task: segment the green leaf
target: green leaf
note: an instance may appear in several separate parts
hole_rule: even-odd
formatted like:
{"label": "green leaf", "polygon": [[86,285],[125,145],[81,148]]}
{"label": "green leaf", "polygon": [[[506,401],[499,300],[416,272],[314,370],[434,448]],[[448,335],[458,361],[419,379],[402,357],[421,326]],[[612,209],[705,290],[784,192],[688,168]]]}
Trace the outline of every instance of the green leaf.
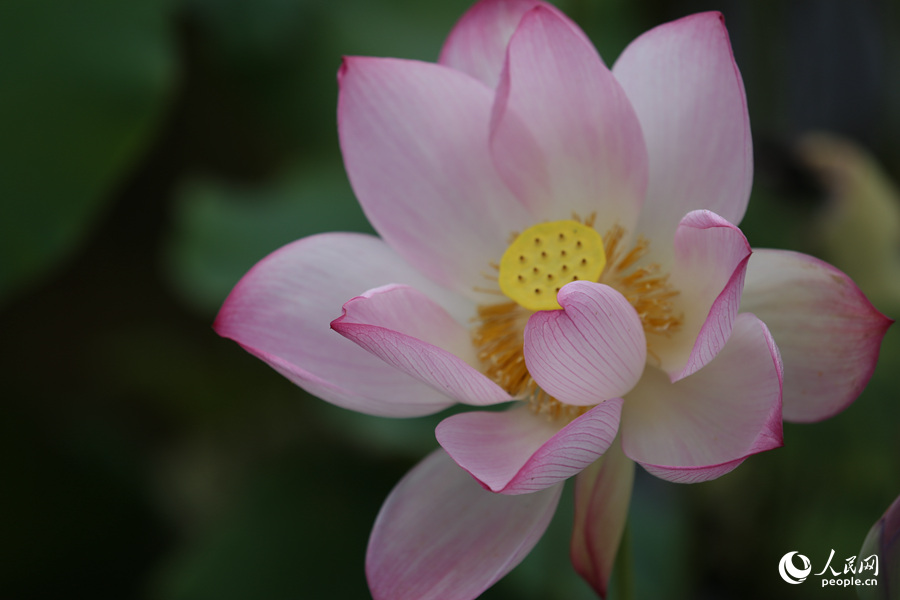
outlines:
{"label": "green leaf", "polygon": [[150,139],[162,115],[173,80],[174,58],[170,41],[168,0],[98,0],[74,3],[45,0],[9,0],[0,4],[0,134],[0,302],[9,297],[15,288],[33,281],[76,248],[112,191]]}
{"label": "green leaf", "polygon": [[283,451],[277,458],[255,466],[254,473],[231,495],[228,509],[184,543],[159,570],[147,596],[161,600],[271,600],[368,598],[363,567],[366,539],[382,499],[387,492],[384,483],[400,476],[395,469],[342,452],[340,446],[318,443],[299,445],[289,453]]}

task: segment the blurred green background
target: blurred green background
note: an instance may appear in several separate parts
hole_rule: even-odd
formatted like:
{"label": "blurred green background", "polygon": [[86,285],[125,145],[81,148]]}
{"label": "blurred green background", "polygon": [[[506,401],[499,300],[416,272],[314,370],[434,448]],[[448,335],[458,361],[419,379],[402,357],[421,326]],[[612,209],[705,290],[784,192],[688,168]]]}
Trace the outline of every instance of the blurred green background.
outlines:
{"label": "blurred green background", "polygon": [[[0,325],[3,410],[0,427],[0,599],[55,598],[201,600],[368,598],[362,566],[368,533],[383,498],[407,469],[436,445],[432,429],[440,417],[398,421],[356,415],[310,397],[210,329],[216,310],[239,277],[265,254],[298,237],[326,230],[370,231],[343,173],[336,132],[336,73],[342,55],[362,54],[436,60],[443,39],[470,1],[358,0],[5,0],[0,3]],[[756,153],[754,196],[742,227],[753,245],[815,252],[849,271],[887,316],[900,317],[896,180],[900,177],[900,7],[889,0],[726,1],[560,0],[557,4],[586,30],[610,65],[629,41],[652,26],[702,9],[723,11],[747,89]],[[780,556],[796,549],[820,566],[833,548],[837,562],[856,554],[869,528],[900,492],[900,333],[895,326],[885,340],[878,369],[863,396],[839,417],[815,425],[785,425],[785,448],[754,457],[718,481],[682,487],[638,473],[630,520],[639,598],[856,598],[852,590],[786,585],[776,573]],[[527,560],[483,598],[573,600],[593,598],[567,561],[572,502],[568,491],[550,530]],[[815,139],[796,151],[803,134],[817,129],[840,135],[838,158]]]}

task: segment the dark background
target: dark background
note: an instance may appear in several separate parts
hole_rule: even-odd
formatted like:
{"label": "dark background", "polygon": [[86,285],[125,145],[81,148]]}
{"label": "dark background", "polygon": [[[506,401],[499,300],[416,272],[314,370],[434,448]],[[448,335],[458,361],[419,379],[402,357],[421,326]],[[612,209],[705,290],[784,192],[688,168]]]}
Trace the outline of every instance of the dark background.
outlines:
{"label": "dark background", "polygon": [[[5,0],[0,9],[0,396],[0,598],[202,600],[367,598],[363,561],[368,532],[384,497],[403,473],[434,446],[433,427],[440,417],[399,421],[356,415],[314,399],[211,330],[212,319],[231,287],[251,265],[281,244],[320,230],[369,230],[343,173],[336,132],[336,73],[342,55],[361,54],[435,60],[445,36],[470,1],[325,0]],[[588,32],[609,65],[632,38],[654,25],[703,9],[723,10],[747,89],[756,155],[754,195],[742,227],[753,245],[815,252],[848,270],[887,316],[900,316],[900,298],[885,282],[900,281],[896,181],[900,172],[900,6],[886,1],[711,2],[646,0],[559,0],[558,5]],[[869,528],[900,492],[899,339],[896,327],[887,334],[877,372],[860,400],[835,419],[812,425],[785,425],[785,447],[752,458],[734,472],[710,483],[682,487],[639,473],[629,516],[639,598],[855,598],[849,589],[820,589],[818,577],[791,587],[776,574],[779,558],[792,549],[809,556],[817,573],[833,548],[836,566],[857,553]],[[567,561],[572,498],[567,494],[549,532],[527,560],[484,598],[575,600],[593,597]],[[858,145],[824,180],[795,149],[804,134],[817,129],[838,134]]]}

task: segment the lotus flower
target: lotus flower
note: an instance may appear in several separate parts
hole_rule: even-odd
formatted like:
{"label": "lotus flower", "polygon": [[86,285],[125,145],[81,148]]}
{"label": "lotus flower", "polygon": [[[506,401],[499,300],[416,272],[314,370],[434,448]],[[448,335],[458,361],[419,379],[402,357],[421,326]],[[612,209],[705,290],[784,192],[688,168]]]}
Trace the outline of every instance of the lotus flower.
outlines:
{"label": "lotus flower", "polygon": [[468,599],[476,597],[518,564],[540,538],[555,510],[564,480],[575,476],[575,524],[571,548],[574,567],[603,596],[625,522],[635,462],[656,476],[680,483],[719,478],[753,454],[782,445],[782,419],[807,422],[830,417],[854,401],[870,377],[888,320],[875,310],[847,276],[815,258],[790,252],[751,249],[739,228],[752,184],[752,150],[745,94],[721,15],[701,13],[657,27],[633,41],[609,70],[582,31],[552,5],[532,0],[482,0],[464,15],[446,41],[437,64],[389,58],[346,57],[339,73],[338,129],[346,169],[358,199],[380,237],[346,233],[319,234],[287,245],[259,262],[232,290],[214,328],[314,395],[339,406],[373,415],[405,418],[435,413],[457,403],[478,407],[509,403],[508,410],[477,410],[450,415],[435,430],[440,446],[402,479],[386,500],[370,538],[365,569],[375,599]]}

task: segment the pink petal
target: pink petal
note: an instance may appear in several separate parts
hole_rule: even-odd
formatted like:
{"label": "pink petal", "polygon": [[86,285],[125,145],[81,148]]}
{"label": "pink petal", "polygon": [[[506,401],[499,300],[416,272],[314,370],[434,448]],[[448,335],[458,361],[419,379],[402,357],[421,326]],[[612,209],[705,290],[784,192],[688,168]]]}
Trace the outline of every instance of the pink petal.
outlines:
{"label": "pink petal", "polygon": [[741,77],[734,60],[727,32],[720,13],[709,12],[694,15],[654,28],[633,41],[616,61],[613,71],[638,115],[646,142],[650,165],[649,186],[639,228],[649,239],[668,245],[682,216],[693,209],[710,209],[734,224],[740,223],[746,208],[752,181],[752,147],[745,93]]}
{"label": "pink petal", "polygon": [[556,509],[562,486],[556,486],[536,493],[512,497],[486,491],[441,450],[437,450],[422,461],[397,484],[381,508],[369,541],[366,560],[366,572],[374,600],[472,600],[514,568],[531,550],[543,534]]}
{"label": "pink petal", "polygon": [[678,332],[668,337],[654,335],[649,338],[652,352],[661,361],[659,366],[675,381],[696,372],[711,361],[727,343],[740,303],[747,263],[752,252],[749,244],[740,229],[710,211],[694,211],[684,217],[676,232],[671,280],[679,295],[676,299],[677,306],[683,315],[683,324]]}
{"label": "pink petal", "polygon": [[704,369],[673,384],[660,370],[648,369],[638,386],[627,396],[622,418],[622,443],[625,453],[653,474],[671,481],[689,483],[713,479],[735,468],[749,455],[782,446],[781,396],[781,363],[776,346],[764,324],[752,314],[744,313],[736,318],[732,334],[726,346]]}
{"label": "pink petal", "polygon": [[497,166],[507,184],[539,218],[549,220],[570,218],[573,211],[584,217],[596,212],[598,229],[602,234],[617,223],[630,231],[636,221],[646,189],[647,173],[647,156],[638,121],[624,93],[591,44],[555,11],[540,5],[525,14],[509,44],[507,58],[498,88],[492,119],[491,151]]}
{"label": "pink petal", "polygon": [[612,399],[598,405],[561,428],[525,407],[502,412],[473,412],[454,415],[441,422],[436,429],[436,437],[442,446],[459,465],[474,476],[487,489],[505,494],[525,494],[550,487],[576,474],[603,454],[615,438],[622,405],[622,399]]}
{"label": "pink petal", "polygon": [[344,304],[342,315],[330,324],[334,330],[380,358],[393,367],[463,403],[479,405],[493,404],[513,400],[510,396],[495,383],[476,370],[477,357],[467,329],[454,319],[442,308],[424,294],[408,286],[388,285],[368,291]]}
{"label": "pink petal", "polygon": [[493,97],[492,89],[464,74],[440,65],[405,60],[347,57],[339,73],[340,89],[338,109],[340,143],[349,179],[368,218],[384,239],[405,259],[436,282],[472,297],[474,285],[483,285],[482,273],[489,272],[489,262],[498,260],[506,248],[509,235],[532,224],[532,219],[501,181],[492,164],[488,149],[489,115]]}
{"label": "pink petal", "polygon": [[[858,576],[855,586],[860,600],[895,600],[900,582],[900,497],[898,497],[875,524],[870,529],[863,542],[858,554],[859,558],[856,564]],[[877,575],[877,587],[862,585],[861,577],[868,579]]]}
{"label": "pink petal", "polygon": [[554,12],[558,15],[583,36],[579,28],[552,5],[534,0],[481,0],[469,9],[461,18],[449,35],[441,52],[439,63],[469,74],[493,88],[497,86],[505,60],[507,44],[524,14],[536,6],[542,6]]}
{"label": "pink petal", "polygon": [[588,582],[601,598],[605,598],[608,584],[626,523],[634,477],[634,463],[626,457],[618,443],[613,443],[603,457],[581,472],[575,479],[575,510],[573,532],[571,543],[571,560],[577,572]]}
{"label": "pink petal", "polygon": [[892,321],[875,309],[849,277],[837,269],[816,258],[795,252],[772,250],[756,250],[750,261],[740,310],[755,312],[769,326],[781,352],[784,363],[784,419],[798,422],[814,422],[833,416],[844,409],[857,398],[869,380],[875,367],[882,339]]}
{"label": "pink petal", "polygon": [[558,294],[558,301],[564,310],[538,311],[531,316],[524,330],[524,358],[530,374],[542,389],[564,403],[585,406],[624,395],[640,380],[646,360],[647,346],[640,318],[626,298],[607,285],[584,281],[577,281],[565,285]]}
{"label": "pink petal", "polygon": [[347,300],[369,288],[390,281],[410,284],[436,298],[460,320],[475,309],[470,302],[454,299],[414,270],[381,240],[371,236],[356,234],[321,234],[292,243],[269,255],[244,276],[227,298],[213,326],[219,335],[232,339],[310,393],[344,408],[381,416],[417,416],[437,412],[454,403],[452,399],[389,365],[331,330],[328,324],[340,314],[340,307]]}

